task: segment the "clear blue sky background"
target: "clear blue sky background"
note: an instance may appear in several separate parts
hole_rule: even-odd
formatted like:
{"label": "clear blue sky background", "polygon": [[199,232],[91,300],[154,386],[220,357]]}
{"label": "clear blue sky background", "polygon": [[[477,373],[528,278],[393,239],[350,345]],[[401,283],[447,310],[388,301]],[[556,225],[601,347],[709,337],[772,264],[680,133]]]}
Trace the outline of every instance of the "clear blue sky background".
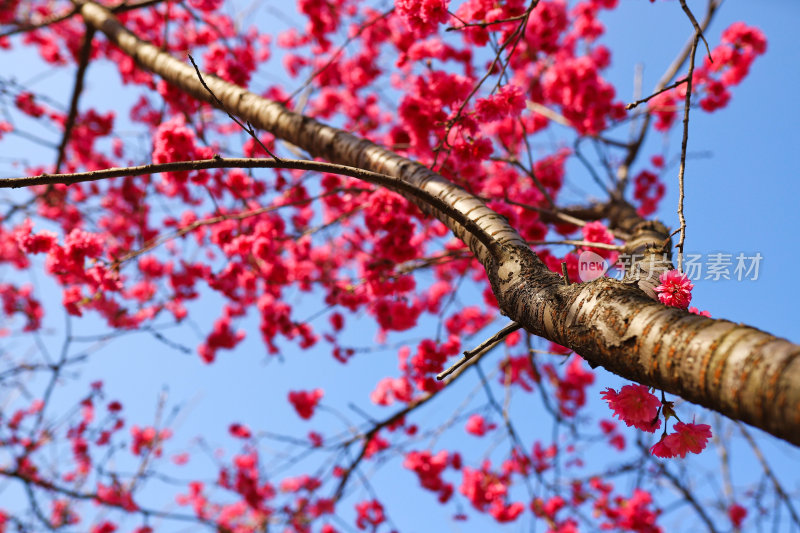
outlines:
{"label": "clear blue sky background", "polygon": [[[796,23],[800,18],[800,3],[792,0],[757,2],[728,0],[706,35],[713,47],[728,24],[740,19],[763,30],[768,39],[768,53],[757,60],[749,77],[735,91],[728,107],[713,114],[692,113],[689,151],[700,155],[687,163],[686,182],[687,252],[763,255],[758,281],[697,281],[692,303],[716,316],[744,323],[800,342],[796,304],[800,291],[792,276],[800,258],[795,232],[799,224],[800,165],[793,151],[800,143],[800,110],[796,95],[800,82]],[[310,352],[286,351],[282,362],[265,354],[254,319],[242,325],[251,335],[236,352],[221,352],[215,365],[203,366],[195,354],[183,355],[144,333],[131,334],[100,349],[75,383],[58,391],[57,400],[65,406],[85,394],[89,383],[102,378],[111,396],[124,401],[128,423],[151,424],[162,388],[168,388],[167,406],[182,408],[173,426],[177,434],[166,446],[167,456],[187,449],[193,455],[188,467],[166,467],[167,472],[188,480],[196,475],[213,476],[213,465],[192,439],[201,435],[211,446],[234,450],[234,441],[225,435],[228,422],[239,421],[259,430],[303,437],[310,429],[333,431],[343,428],[337,414],[321,410],[311,423],[300,421],[285,399],[288,390],[320,387],[325,390],[324,405],[337,406],[347,419],[361,424],[363,417],[346,406],[352,401],[378,418],[389,413],[369,406],[368,395],[378,378],[396,374],[396,350],[388,349],[358,356],[345,367],[333,361],[323,346]],[[621,0],[621,8],[602,17],[609,31],[602,41],[613,51],[613,64],[607,76],[615,85],[623,102],[632,100],[634,65],[644,64],[643,90],[651,88],[692,31],[676,1]],[[399,467],[395,456],[394,465],[380,470],[371,478],[396,526],[402,531],[484,531],[494,523],[479,515],[464,524],[444,521],[458,510],[452,505],[443,510],[430,494],[418,490],[415,476]],[[0,53],[0,71],[21,81],[36,80],[30,85],[68,104],[71,72],[53,72],[27,52]],[[473,374],[413,418],[423,428],[450,421],[454,409],[462,408],[461,417],[452,423],[463,427],[464,416],[486,403],[480,393],[463,406],[480,385]],[[129,91],[118,92],[110,65],[92,65],[84,103],[90,101],[100,110],[115,109]],[[24,158],[34,162],[51,162],[54,154],[11,135],[0,143],[0,176],[20,175],[4,157]],[[791,488],[800,489],[796,450],[770,439],[761,439],[766,454]],[[550,422],[520,401],[512,412],[525,438],[551,439]],[[492,439],[471,438],[458,427],[435,442],[435,450],[468,439],[473,464],[479,461]],[[677,228],[677,166],[667,172],[668,192],[657,215],[667,224]],[[643,155],[657,154],[666,146],[668,160],[679,153],[679,137],[650,136]],[[623,381],[598,373],[599,382],[590,391],[591,413],[610,415],[598,394],[604,385],[618,386]],[[741,445],[733,448],[737,468],[734,482],[739,483],[758,472]],[[43,336],[50,349],[56,352],[62,339],[63,320],[57,311],[46,320],[51,332]],[[204,332],[219,314],[219,301],[211,297],[195,319]],[[575,187],[599,196],[587,174],[574,164],[567,179]],[[295,297],[296,318],[306,318],[323,307],[317,299]],[[351,320],[353,345],[373,346],[373,330]],[[169,337],[194,349],[200,339],[189,327],[168,332]],[[681,508],[668,517],[679,522],[676,530],[691,531],[692,516]],[[714,472],[716,457],[708,453],[690,464]],[[97,321],[86,320],[75,323],[78,332],[97,333]],[[262,457],[287,446],[264,439]],[[53,294],[49,283],[40,273],[35,276],[41,294]],[[261,7],[252,19],[268,25],[270,9]],[[148,503],[161,508],[165,492],[152,491]],[[479,301],[480,295],[467,292],[458,296],[463,305]],[[269,468],[277,480],[300,467],[283,471],[274,464]],[[587,451],[587,462],[604,460],[599,450]],[[704,416],[700,408],[686,407],[679,414]],[[9,349],[28,347],[27,339],[15,339]],[[484,367],[488,374],[501,354],[495,354]],[[279,70],[279,58],[274,58],[270,78]],[[704,2],[688,2],[699,14]],[[0,493],[0,502],[6,502],[12,492]],[[357,501],[370,495],[359,488]],[[433,441],[427,440],[414,445],[418,450]],[[508,527],[517,531],[527,519]],[[323,330],[324,317],[313,322]],[[44,297],[51,305],[61,298]],[[408,336],[392,335],[391,342]],[[709,495],[718,489],[708,484]],[[624,431],[630,441],[636,434]],[[525,492],[514,492],[523,501]]]}

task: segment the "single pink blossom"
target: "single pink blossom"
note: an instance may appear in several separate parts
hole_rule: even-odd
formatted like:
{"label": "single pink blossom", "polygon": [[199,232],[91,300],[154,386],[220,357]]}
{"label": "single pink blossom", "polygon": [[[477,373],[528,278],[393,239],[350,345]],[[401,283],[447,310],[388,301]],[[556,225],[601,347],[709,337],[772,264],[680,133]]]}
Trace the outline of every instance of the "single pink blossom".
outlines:
{"label": "single pink blossom", "polygon": [[675,454],[671,448],[664,442],[666,438],[661,438],[656,444],[651,447],[650,452],[653,456],[664,458],[671,458],[675,456]]}
{"label": "single pink blossom", "polygon": [[671,270],[660,275],[659,280],[662,284],[654,288],[660,300],[664,305],[686,309],[691,301],[691,292],[694,286],[689,280],[686,275],[676,270]]}
{"label": "single pink blossom", "polygon": [[684,458],[688,452],[699,454],[706,447],[708,439],[712,436],[709,425],[705,424],[683,423],[678,421],[673,428],[675,432],[664,437],[665,444],[671,448],[675,455]]}
{"label": "single pink blossom", "polygon": [[608,402],[615,415],[629,426],[635,427],[643,431],[653,432],[660,427],[661,422],[658,418],[658,410],[661,406],[661,401],[649,391],[645,385],[627,385],[621,388],[619,393],[609,387],[602,393],[602,397]]}
{"label": "single pink blossom", "polygon": [[496,424],[487,424],[483,416],[478,414],[474,414],[469,417],[465,428],[468,433],[477,436],[482,436],[496,427]]}
{"label": "single pink blossom", "polygon": [[730,505],[728,509],[728,515],[731,522],[736,528],[741,528],[742,523],[747,515],[747,509],[742,506],[735,503]]}

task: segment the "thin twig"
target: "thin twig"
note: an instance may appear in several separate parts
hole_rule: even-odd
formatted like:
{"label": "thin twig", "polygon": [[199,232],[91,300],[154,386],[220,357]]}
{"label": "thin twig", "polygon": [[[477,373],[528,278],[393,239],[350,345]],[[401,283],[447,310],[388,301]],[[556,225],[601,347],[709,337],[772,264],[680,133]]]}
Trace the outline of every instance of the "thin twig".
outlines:
{"label": "thin twig", "polygon": [[706,48],[709,61],[713,63],[713,59],[711,55],[709,46],[704,36],[703,31],[700,26],[692,12],[687,5],[685,0],[680,0],[681,7],[687,16],[690,20],[694,28],[697,35],[702,39],[704,43]]}
{"label": "thin twig", "polygon": [[624,109],[629,110],[636,108],[639,105],[646,102],[655,97],[667,91],[677,87],[686,82],[687,82],[688,78],[684,78],[658,91],[653,93],[647,97],[642,99],[637,100],[626,105]]}
{"label": "thin twig", "polygon": [[364,457],[369,443],[380,430],[395,423],[434,398],[442,391],[447,389],[447,385],[451,384],[463,374],[465,370],[480,360],[480,357],[473,357],[472,359],[455,371],[444,382],[444,387],[428,393],[412,401],[406,406],[387,418],[375,424],[369,431],[364,434],[359,435],[350,440],[347,444],[360,440],[363,442],[358,456],[351,463],[342,476],[336,489],[333,498],[335,502],[341,499],[350,477]]}
{"label": "thin twig", "polygon": [[[506,70],[508,64],[523,34],[530,14],[538,4],[540,0],[532,0],[531,4],[522,15],[520,19],[521,22],[502,44],[497,51],[485,74],[473,87],[471,91],[463,101],[460,106],[453,119],[449,121],[447,128],[441,140],[435,149],[435,155],[434,160],[430,167],[432,169],[436,166],[440,153],[448,143],[449,136],[452,129],[460,119],[464,110],[471,99],[491,75],[496,72],[496,69],[500,63],[500,73],[497,80],[501,80]],[[511,49],[505,61],[501,61],[502,53],[510,46]]]}
{"label": "thin twig", "polygon": [[[653,114],[648,111],[645,115],[638,133],[635,139],[630,143],[630,147],[626,156],[618,171],[619,181],[618,180],[617,192],[621,194],[626,187],[629,176],[629,170],[635,161],[644,142]],[[664,88],[678,73],[690,54],[694,40],[696,34],[693,34],[687,43],[668,67],[652,91],[657,92]],[[704,20],[700,25],[701,30],[707,28],[721,3],[720,0],[709,0]]]}
{"label": "thin twig", "polygon": [[314,79],[332,65],[342,54],[347,46],[356,39],[360,37],[362,33],[375,24],[390,15],[394,12],[394,7],[376,16],[372,19],[364,24],[360,25],[356,33],[348,36],[345,40],[330,57],[326,63],[312,72],[304,82],[283,101],[283,104],[286,105],[304,89],[312,84]]}
{"label": "thin twig", "polygon": [[79,53],[78,63],[69,111],[65,123],[61,142],[59,145],[57,158],[55,166],[55,172],[59,173],[64,160],[66,147],[69,142],[78,112],[78,107],[80,96],[83,90],[83,84],[90,59],[93,37],[96,31],[92,26],[87,26],[85,32],[81,49]]}
{"label": "thin twig", "polygon": [[686,92],[683,125],[683,132],[679,173],[678,177],[679,185],[678,213],[680,225],[680,235],[678,244],[677,267],[679,272],[683,272],[683,258],[685,237],[686,223],[684,213],[684,184],[686,153],[688,141],[689,116],[691,100],[692,86],[692,79],[695,63],[695,55],[700,34],[698,33],[694,40],[690,55],[690,60],[689,71],[687,77],[687,88]]}
{"label": "thin twig", "polygon": [[742,435],[747,441],[756,457],[761,465],[767,478],[772,482],[776,492],[787,508],[796,525],[800,525],[800,516],[792,504],[792,500],[787,494],[767,462],[763,454],[755,441],[748,431],[743,423],[735,421]]}
{"label": "thin twig", "polygon": [[258,137],[253,127],[249,123],[245,125],[227,110],[224,105],[206,83],[199,68],[191,55],[187,54],[188,57],[193,66],[202,85],[215,101],[218,107],[226,113],[230,119],[234,121],[238,125],[256,141],[269,156],[277,160],[281,159],[273,154],[261,141]]}
{"label": "thin twig", "polygon": [[441,381],[460,368],[469,361],[477,356],[481,356],[489,351],[505,339],[505,337],[523,327],[519,324],[512,321],[498,332],[488,339],[472,350],[465,351],[463,356],[446,370],[437,375],[437,380]]}
{"label": "thin twig", "polygon": [[693,492],[683,483],[680,477],[670,472],[665,464],[657,460],[649,454],[649,450],[640,441],[638,445],[643,454],[647,456],[656,466],[661,474],[670,481],[673,486],[682,494],[688,504],[695,510],[699,517],[705,524],[709,532],[715,533],[718,531],[714,523],[706,512],[706,506],[696,499]]}
{"label": "thin twig", "polygon": [[[551,207],[555,206],[554,200],[549,192],[540,181],[533,171],[533,170],[526,167],[511,154],[510,157],[505,159],[497,158],[491,158],[494,160],[502,161],[517,167],[527,174],[531,179],[536,187],[543,195]],[[513,152],[506,146],[506,151],[510,154]],[[525,135],[524,139],[528,139]]]}
{"label": "thin twig", "polygon": [[564,280],[565,285],[570,285],[571,283],[568,272],[567,263],[562,261],[561,265],[562,273]]}

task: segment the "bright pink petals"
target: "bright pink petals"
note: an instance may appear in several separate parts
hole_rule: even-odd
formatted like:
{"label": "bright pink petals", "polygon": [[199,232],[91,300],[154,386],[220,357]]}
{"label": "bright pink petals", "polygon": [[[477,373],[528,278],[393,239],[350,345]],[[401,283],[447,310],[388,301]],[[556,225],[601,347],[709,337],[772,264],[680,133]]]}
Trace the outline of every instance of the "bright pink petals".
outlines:
{"label": "bright pink petals", "polygon": [[698,454],[706,447],[708,441],[712,436],[710,426],[705,424],[684,423],[678,422],[673,426],[674,432],[666,435],[655,445],[651,449],[651,453],[656,456],[665,458],[676,457],[684,458],[688,452]]}
{"label": "bright pink petals", "polygon": [[694,286],[689,279],[687,275],[676,270],[671,270],[661,274],[659,279],[661,284],[654,288],[661,302],[666,305],[683,309],[687,308],[692,298],[691,292]]}
{"label": "bright pink petals", "polygon": [[487,512],[499,522],[510,522],[516,520],[524,509],[524,505],[518,502],[507,503],[506,499],[508,490],[508,479],[507,475],[499,476],[490,470],[490,465],[487,460],[479,471],[466,466],[462,470],[462,483],[459,490],[472,504],[475,509],[482,512]]}
{"label": "bright pink petals", "polygon": [[383,523],[386,519],[383,506],[376,500],[371,500],[358,503],[355,507],[357,512],[356,525],[360,530],[364,530],[375,531],[379,525]]}
{"label": "bright pink petals", "polygon": [[427,490],[437,493],[439,502],[442,503],[449,501],[453,494],[454,488],[452,484],[444,481],[441,474],[455,461],[449,455],[447,451],[442,450],[434,455],[427,451],[419,452],[413,451],[406,454],[403,464],[404,468],[414,471],[417,475],[421,486]]}
{"label": "bright pink petals", "polygon": [[492,122],[510,116],[515,117],[519,115],[525,107],[525,99],[522,90],[518,87],[514,85],[504,85],[493,95],[487,98],[477,100],[475,106],[478,119],[482,122]]}
{"label": "bright pink petals", "polygon": [[647,170],[642,170],[634,179],[634,198],[641,203],[636,212],[641,216],[646,216],[655,212],[661,199],[662,199],[666,191],[665,185],[661,182],[656,174]]}
{"label": "bright pink petals", "polygon": [[478,437],[483,436],[488,432],[496,428],[496,424],[491,423],[487,424],[483,416],[476,414],[470,416],[465,426],[466,432]]}
{"label": "bright pink petals", "polygon": [[312,391],[295,391],[289,392],[288,397],[299,416],[304,419],[309,419],[313,416],[314,411],[324,394],[323,389],[315,389]]}
{"label": "bright pink petals", "polygon": [[624,422],[628,426],[635,427],[643,431],[653,432],[661,426],[661,422],[658,416],[662,403],[657,397],[652,394],[645,385],[623,385],[618,394],[614,389],[608,388],[602,393],[602,397],[608,402],[610,408],[614,411],[614,415]]}
{"label": "bright pink petals", "polygon": [[397,13],[406,23],[410,29],[418,31],[424,36],[436,30],[438,24],[446,22],[449,17],[448,11],[449,0],[395,0],[395,8]]}
{"label": "bright pink petals", "polygon": [[690,307],[687,309],[690,313],[710,318],[711,316],[710,312],[706,310],[702,311],[695,307]]}
{"label": "bright pink petals", "polygon": [[747,516],[748,512],[746,508],[738,504],[734,503],[728,507],[728,516],[730,520],[732,525],[736,528],[741,528],[742,524]]}

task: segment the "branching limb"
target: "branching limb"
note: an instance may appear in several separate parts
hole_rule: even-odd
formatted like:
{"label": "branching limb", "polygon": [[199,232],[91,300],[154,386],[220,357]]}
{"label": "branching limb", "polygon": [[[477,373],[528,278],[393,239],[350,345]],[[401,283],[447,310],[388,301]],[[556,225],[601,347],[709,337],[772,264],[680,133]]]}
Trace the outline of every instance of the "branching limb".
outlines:
{"label": "branching limb", "polygon": [[699,502],[689,487],[677,476],[670,471],[664,463],[652,457],[646,447],[639,441],[638,445],[643,454],[650,458],[660,473],[679,491],[686,501],[695,511],[701,520],[706,526],[708,531],[715,533],[719,531],[706,511],[706,506]]}
{"label": "branching limb", "polygon": [[0,178],[0,188],[14,188],[53,184],[72,184],[118,177],[144,175],[165,172],[193,171],[202,169],[225,168],[278,168],[325,172],[353,177],[418,199],[438,209],[460,224],[490,250],[495,250],[499,246],[498,242],[475,222],[460,211],[441,199],[399,178],[362,169],[343,165],[306,160],[267,159],[253,158],[224,158],[218,157],[213,159],[152,164],[68,174],[44,174],[37,176],[14,178]]}
{"label": "branching limb", "polygon": [[[619,169],[619,179],[617,191],[621,194],[625,189],[630,168],[637,157],[646,136],[653,115],[649,113],[645,115],[637,136],[631,143],[630,147],[623,163]],[[668,85],[677,74],[688,59],[691,52],[696,33],[694,34],[668,67],[653,90],[654,94],[658,92]],[[703,31],[707,28],[721,4],[721,0],[709,0],[705,16],[703,20],[699,25],[700,30]]]}
{"label": "branching limb", "polygon": [[[694,28],[696,33],[704,42],[709,60],[713,63],[713,59],[711,55],[710,50],[708,43],[703,34],[703,30],[700,26],[694,15],[688,6],[685,0],[680,0],[681,7],[687,16],[690,20]],[[696,50],[696,43],[695,48]]]}

